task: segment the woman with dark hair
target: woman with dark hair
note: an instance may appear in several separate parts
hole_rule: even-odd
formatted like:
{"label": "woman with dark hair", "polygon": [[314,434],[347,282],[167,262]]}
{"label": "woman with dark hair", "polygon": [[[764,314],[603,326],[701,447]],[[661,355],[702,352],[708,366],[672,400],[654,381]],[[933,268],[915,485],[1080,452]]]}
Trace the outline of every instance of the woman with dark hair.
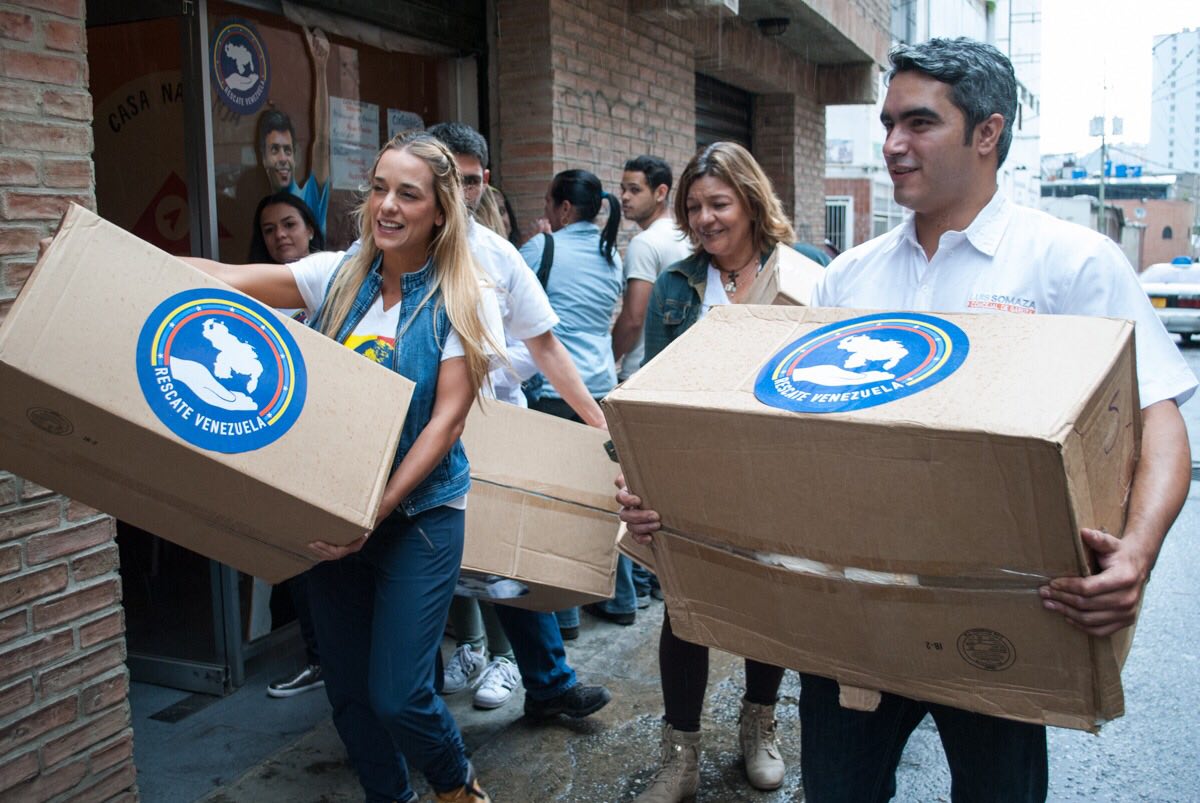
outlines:
{"label": "woman with dark hair", "polygon": [[[519,249],[522,257],[539,276],[553,309],[560,319],[553,332],[567,350],[590,394],[598,401],[616,386],[617,378],[611,338],[612,317],[623,290],[623,269],[615,245],[620,219],[620,200],[603,190],[600,180],[591,172],[575,169],[557,173],[545,194],[545,214],[538,226],[545,224],[551,232],[535,235]],[[540,386],[538,398],[529,398],[530,408],[575,421],[581,421],[552,384],[546,382]],[[579,610],[574,608],[558,612],[558,621],[564,640],[578,637]],[[604,201],[608,200],[608,215],[603,230],[595,223]]]}
{"label": "woman with dark hair", "polygon": [[498,188],[492,186],[503,223],[506,229],[506,236],[510,243],[518,247],[524,242],[515,211],[507,195]]}
{"label": "woman with dark hair", "polygon": [[282,190],[265,197],[260,201],[255,211],[248,262],[252,264],[267,263],[288,264],[325,248],[324,237],[312,211],[304,201],[287,190]]}
{"label": "woman with dark hair", "polygon": [[[776,245],[795,241],[793,230],[766,174],[748,151],[733,142],[717,142],[696,154],[682,173],[675,201],[675,220],[694,246],[692,255],[666,268],[655,282],[645,321],[645,362],[652,359],[714,306],[743,303]],[[700,783],[699,760],[700,726],[709,668],[709,648],[684,641],[673,633],[669,613],[664,613],[659,649],[659,663],[665,710],[660,768],[636,803],[676,803],[694,798]],[[769,790],[782,786],[785,768],[775,734],[775,705],[784,669],[746,658],[746,692],[742,702],[739,738],[747,779],[756,789]],[[632,490],[624,488],[616,495],[625,521],[640,524],[641,501]],[[650,537],[633,533],[636,540],[648,544]]]}
{"label": "woman with dark hair", "polygon": [[[591,395],[599,400],[616,386],[616,372],[611,346],[611,326],[612,314],[622,291],[622,267],[615,243],[620,222],[620,203],[616,197],[602,189],[600,179],[586,170],[567,170],[555,175],[545,196],[545,220],[551,232],[535,235],[519,250],[529,267],[539,273],[552,307],[561,320],[552,330],[566,348]],[[562,417],[579,420],[554,387],[548,382],[543,385],[539,399],[530,399],[531,407]],[[602,231],[595,222],[606,199],[608,203],[608,218]]]}

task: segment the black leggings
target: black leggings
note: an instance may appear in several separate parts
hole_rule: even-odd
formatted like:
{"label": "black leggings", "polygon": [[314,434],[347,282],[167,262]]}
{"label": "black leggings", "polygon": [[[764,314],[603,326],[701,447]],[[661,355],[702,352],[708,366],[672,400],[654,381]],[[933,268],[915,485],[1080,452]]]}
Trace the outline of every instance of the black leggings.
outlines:
{"label": "black leggings", "polygon": [[[707,685],[709,665],[709,648],[688,642],[676,636],[672,631],[669,616],[664,609],[659,649],[659,663],[666,722],[678,731],[695,732],[700,731],[700,722]],[[747,658],[745,662],[746,684],[745,701],[761,705],[775,705],[784,672],[783,668],[765,664]]]}

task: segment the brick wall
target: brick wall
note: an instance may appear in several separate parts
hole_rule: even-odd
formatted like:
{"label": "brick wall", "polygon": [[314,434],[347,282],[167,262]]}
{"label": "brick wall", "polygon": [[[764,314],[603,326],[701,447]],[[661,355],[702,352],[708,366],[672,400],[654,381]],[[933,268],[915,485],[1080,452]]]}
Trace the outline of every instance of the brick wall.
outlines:
{"label": "brick wall", "polygon": [[[596,173],[607,188],[615,191],[625,159],[644,152],[665,158],[678,174],[695,151],[695,73],[702,72],[756,94],[755,150],[801,237],[820,241],[824,226],[824,111],[817,68],[774,41],[764,38],[752,24],[740,19],[651,19],[630,11],[627,3],[603,0],[496,0],[496,85],[498,89],[493,116],[494,180],[511,196],[523,226],[542,213],[544,189],[556,171],[581,167]],[[863,0],[855,14],[880,6],[879,0]]]}
{"label": "brick wall", "polygon": [[694,152],[694,67],[687,43],[669,29],[628,16],[623,4],[590,0],[498,0],[496,45],[499,95],[493,131],[496,181],[512,198],[522,225],[542,213],[542,200],[550,178],[562,169],[581,168],[595,172],[606,189],[616,194],[624,161],[645,152],[668,160],[677,175]]}
{"label": "brick wall", "polygon": [[[122,608],[112,519],[19,477],[0,471],[0,800],[136,800]],[[90,96],[88,92],[83,0],[30,0],[0,4],[0,318],[8,309],[35,261],[38,239],[51,233],[69,200],[94,208]]]}

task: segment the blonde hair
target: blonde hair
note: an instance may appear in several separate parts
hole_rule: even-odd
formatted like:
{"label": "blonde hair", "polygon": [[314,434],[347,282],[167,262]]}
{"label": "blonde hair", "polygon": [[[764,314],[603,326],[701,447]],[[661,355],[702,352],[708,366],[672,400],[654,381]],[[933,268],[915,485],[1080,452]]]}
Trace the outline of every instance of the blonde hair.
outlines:
{"label": "blonde hair", "polygon": [[499,192],[489,185],[483,185],[479,205],[474,214],[477,222],[507,239],[507,235],[504,229],[504,218],[499,206],[504,201],[496,199]]}
{"label": "blonde hair", "polygon": [[691,184],[702,177],[711,176],[724,182],[731,187],[751,218],[751,232],[755,251],[760,254],[770,253],[780,243],[792,244],[795,240],[794,231],[773,188],[771,181],[751,154],[737,142],[715,142],[697,153],[686,166],[680,178],[674,204],[675,222],[689,238],[698,254],[702,249],[699,238],[688,222],[687,199]]}
{"label": "blonde hair", "polygon": [[[487,379],[489,368],[488,350],[503,355],[502,346],[494,341],[480,317],[481,283],[489,284],[470,252],[467,239],[468,221],[460,174],[452,154],[441,142],[424,132],[411,130],[398,135],[386,144],[377,156],[371,173],[372,177],[383,154],[393,150],[408,152],[424,161],[432,171],[435,202],[445,222],[436,228],[427,250],[433,264],[428,289],[418,308],[441,290],[440,304],[444,304],[449,321],[462,342],[472,393],[476,396]],[[330,288],[316,328],[335,339],[348,317],[358,292],[379,253],[374,237],[374,221],[368,211],[368,200],[364,199],[355,212],[362,247],[341,266]]]}

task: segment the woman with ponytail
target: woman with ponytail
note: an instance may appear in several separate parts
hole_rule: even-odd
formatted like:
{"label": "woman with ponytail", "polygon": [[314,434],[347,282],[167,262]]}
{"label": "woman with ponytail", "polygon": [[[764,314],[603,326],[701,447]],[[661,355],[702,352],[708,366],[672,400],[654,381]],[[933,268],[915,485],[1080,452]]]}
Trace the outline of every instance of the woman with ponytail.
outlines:
{"label": "woman with ponytail", "polygon": [[495,293],[480,290],[481,274],[469,251],[461,178],[451,152],[426,133],[407,133],[388,142],[376,160],[367,197],[358,210],[361,247],[351,252],[323,252],[286,265],[233,266],[193,258],[189,262],[270,306],[309,308],[312,327],[414,381],[415,388],[373,531],[349,545],[310,544],[321,561],[310,572],[310,594],[333,719],[369,801],[416,801],[406,770],[409,763],[424,773],[439,801],[488,801],[466,759],[459,730],[434,688],[436,654],[461,561],[469,467],[459,438],[468,412],[504,342]]}
{"label": "woman with ponytail", "polygon": [[[551,232],[534,236],[519,250],[528,265],[538,273],[559,322],[552,330],[568,352],[590,394],[598,401],[615,387],[618,378],[612,349],[611,330],[614,311],[623,291],[623,269],[615,245],[620,222],[620,200],[602,189],[600,179],[590,172],[576,169],[557,173],[546,192],[544,220]],[[530,408],[575,421],[581,420],[549,382],[543,383],[536,398],[529,398]],[[558,612],[558,621],[564,640],[578,636],[579,614],[577,607]],[[606,200],[609,212],[603,230],[594,222]],[[623,624],[632,624],[635,614],[633,609],[621,612]]]}
{"label": "woman with ponytail", "polygon": [[[552,307],[561,320],[553,331],[568,351],[591,395],[599,400],[616,386],[616,373],[611,346],[611,318],[622,291],[622,266],[615,244],[620,222],[620,202],[613,195],[603,190],[599,178],[586,170],[566,170],[555,175],[545,196],[545,220],[551,232],[537,235],[521,246],[520,253],[528,265],[540,275]],[[559,391],[547,382],[541,387],[539,399],[530,399],[531,407],[559,416],[579,420],[563,400]],[[608,218],[602,231],[595,223],[605,200],[608,204]]]}

